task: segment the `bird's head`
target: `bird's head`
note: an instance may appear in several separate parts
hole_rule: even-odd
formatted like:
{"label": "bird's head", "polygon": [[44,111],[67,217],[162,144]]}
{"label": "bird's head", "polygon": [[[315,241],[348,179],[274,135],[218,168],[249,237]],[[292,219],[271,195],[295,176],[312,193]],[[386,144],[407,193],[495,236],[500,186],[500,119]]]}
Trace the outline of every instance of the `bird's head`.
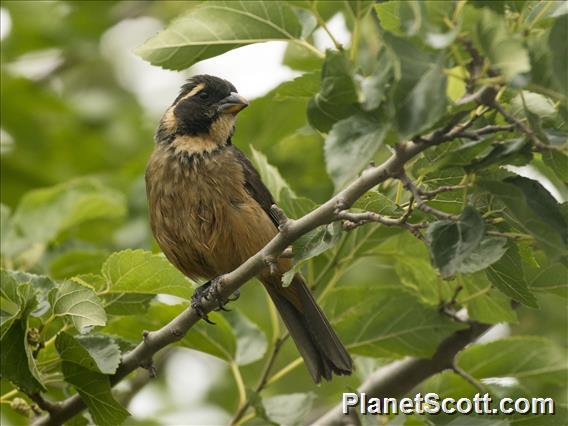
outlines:
{"label": "bird's head", "polygon": [[248,103],[246,99],[238,94],[236,88],[229,82],[223,79],[208,75],[198,75],[189,79],[187,83],[182,86],[180,94],[162,117],[156,137],[158,142],[168,142],[178,137],[207,139],[218,144],[224,144],[231,136],[234,130],[236,114],[246,107]]}

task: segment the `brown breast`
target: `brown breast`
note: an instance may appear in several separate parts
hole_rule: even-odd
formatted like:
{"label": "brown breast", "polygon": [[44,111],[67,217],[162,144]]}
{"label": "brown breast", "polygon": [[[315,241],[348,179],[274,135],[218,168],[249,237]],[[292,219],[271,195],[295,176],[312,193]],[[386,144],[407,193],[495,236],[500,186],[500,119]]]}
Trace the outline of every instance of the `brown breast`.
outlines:
{"label": "brown breast", "polygon": [[209,279],[234,269],[259,250],[276,235],[276,228],[261,207],[245,190],[243,169],[230,148],[211,149],[209,153],[189,155],[172,145],[157,144],[146,169],[146,181],[151,227],[157,241],[167,258],[179,269],[191,278],[201,277]]}

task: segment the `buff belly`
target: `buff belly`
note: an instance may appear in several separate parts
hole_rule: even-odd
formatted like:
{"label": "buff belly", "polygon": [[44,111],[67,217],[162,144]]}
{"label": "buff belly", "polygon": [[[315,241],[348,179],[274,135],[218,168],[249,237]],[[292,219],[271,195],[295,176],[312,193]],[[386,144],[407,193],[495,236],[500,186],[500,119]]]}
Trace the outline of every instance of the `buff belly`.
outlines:
{"label": "buff belly", "polygon": [[233,270],[258,251],[276,235],[276,228],[262,207],[246,192],[242,167],[231,152],[225,151],[189,160],[176,155],[165,147],[157,146],[148,165],[146,177],[151,226],[155,237],[165,255],[171,262],[188,276],[195,279],[199,277],[209,279]]}

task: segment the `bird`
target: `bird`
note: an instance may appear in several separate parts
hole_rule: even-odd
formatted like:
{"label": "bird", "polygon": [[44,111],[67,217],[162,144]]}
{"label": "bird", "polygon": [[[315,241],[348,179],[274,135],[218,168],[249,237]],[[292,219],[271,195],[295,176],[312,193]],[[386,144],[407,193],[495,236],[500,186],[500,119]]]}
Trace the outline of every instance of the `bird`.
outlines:
{"label": "bird", "polygon": [[[147,165],[145,176],[150,224],[154,237],[167,259],[186,276],[194,280],[205,279],[209,281],[197,289],[192,298],[192,306],[200,313],[200,303],[213,289],[212,284],[216,278],[235,269],[260,250],[277,235],[279,220],[273,209],[274,200],[251,161],[232,142],[237,114],[249,105],[247,100],[238,93],[234,85],[226,80],[210,75],[194,75],[182,86],[179,94],[163,115],[156,130],[154,148]],[[350,375],[353,369],[352,359],[315,300],[301,273],[296,273],[287,288],[282,285],[282,274],[291,268],[291,260],[279,258],[274,268],[266,267],[258,276],[271,298],[303,359],[309,373],[316,384],[322,379],[331,380],[332,375]]]}

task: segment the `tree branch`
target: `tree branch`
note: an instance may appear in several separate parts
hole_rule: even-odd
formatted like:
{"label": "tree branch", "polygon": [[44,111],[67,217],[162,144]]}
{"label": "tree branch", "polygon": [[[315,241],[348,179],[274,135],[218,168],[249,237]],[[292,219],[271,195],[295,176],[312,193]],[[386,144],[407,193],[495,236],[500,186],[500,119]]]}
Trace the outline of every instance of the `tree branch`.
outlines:
{"label": "tree branch", "polygon": [[538,151],[556,151],[563,152],[565,149],[565,147],[552,145],[541,141],[539,137],[526,125],[522,121],[518,119],[508,112],[505,109],[499,102],[493,100],[492,107],[494,108],[504,117],[506,121],[510,123],[520,131],[526,135],[533,144],[535,149]]}
{"label": "tree branch", "polygon": [[[466,346],[474,341],[489,329],[489,325],[477,323],[473,323],[468,329],[458,331],[443,341],[430,359],[407,358],[390,364],[374,372],[358,389],[359,393],[365,392],[368,397],[390,397],[397,398],[405,395],[427,378],[433,375],[448,369],[453,369],[455,355]],[[322,425],[328,426],[335,425],[351,425],[359,423],[355,410],[351,410],[348,414],[343,414],[342,405],[338,404],[323,416],[313,422],[311,426]]]}
{"label": "tree branch", "polygon": [[[360,176],[345,189],[311,212],[296,220],[291,220],[282,215],[279,227],[279,233],[261,250],[233,271],[218,278],[221,298],[226,300],[249,280],[259,274],[272,260],[277,258],[298,238],[322,225],[328,224],[336,220],[338,211],[348,209],[366,192],[389,178],[399,178],[403,173],[405,163],[428,148],[458,137],[457,134],[471,123],[473,119],[464,125],[458,126],[442,134],[434,133],[428,140],[422,139],[400,143],[393,154],[382,165],[367,168]],[[148,365],[154,354],[169,345],[181,339],[201,318],[194,308],[190,306],[159,330],[145,333],[144,337],[137,347],[125,355],[116,373],[109,378],[112,386],[123,380],[127,375],[141,366]],[[70,419],[86,407],[78,394],[61,402],[58,410],[38,420],[35,425],[58,425]],[[217,308],[218,301],[204,299],[201,310],[206,314]],[[417,192],[414,196],[418,206],[420,197]],[[277,213],[282,212],[277,208],[273,210]],[[463,118],[463,111],[459,113]]]}

